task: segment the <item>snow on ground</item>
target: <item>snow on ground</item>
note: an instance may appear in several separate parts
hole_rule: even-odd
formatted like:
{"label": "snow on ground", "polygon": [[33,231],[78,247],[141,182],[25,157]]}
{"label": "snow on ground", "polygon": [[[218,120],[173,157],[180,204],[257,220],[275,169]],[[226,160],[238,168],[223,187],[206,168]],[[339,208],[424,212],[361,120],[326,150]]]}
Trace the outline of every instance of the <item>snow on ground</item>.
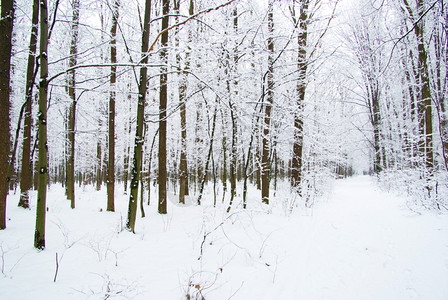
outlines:
{"label": "snow on ground", "polygon": [[[219,195],[217,208],[213,208],[213,198],[208,194],[202,206],[188,205],[182,207],[169,202],[168,215],[157,215],[155,204],[145,208],[148,216],[136,220],[136,235],[123,230],[126,217],[128,197],[117,191],[116,212],[105,212],[105,190],[97,192],[89,187],[77,189],[77,208],[72,211],[61,186],[53,185],[48,194],[47,231],[47,248],[42,253],[33,248],[35,213],[35,194],[31,211],[17,208],[18,195],[10,195],[8,199],[8,229],[0,232],[0,299],[186,299],[187,294],[193,299],[242,299],[448,299],[448,216],[432,212],[416,213],[409,210],[404,199],[378,190],[372,178],[362,176],[336,182],[333,191],[325,198],[318,199],[312,208],[297,207],[291,214],[287,206],[291,201],[289,193],[278,191],[269,207],[259,204],[259,191],[250,190],[248,210],[235,207],[228,215]],[[55,283],[56,253],[59,267]]]}

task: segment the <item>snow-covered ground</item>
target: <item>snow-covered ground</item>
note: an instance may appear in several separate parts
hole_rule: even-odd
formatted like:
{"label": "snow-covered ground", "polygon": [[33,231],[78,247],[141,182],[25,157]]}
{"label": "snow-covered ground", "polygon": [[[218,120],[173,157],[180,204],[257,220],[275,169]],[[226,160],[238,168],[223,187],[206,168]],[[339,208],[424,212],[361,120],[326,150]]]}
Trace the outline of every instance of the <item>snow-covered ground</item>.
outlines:
{"label": "snow-covered ground", "polygon": [[[328,197],[318,199],[312,208],[296,207],[291,214],[287,204],[292,202],[287,193],[277,192],[269,207],[259,204],[259,192],[250,190],[248,210],[234,208],[229,215],[225,213],[226,207],[218,197],[218,206],[213,209],[211,196],[206,197],[202,206],[189,205],[183,207],[169,203],[168,216],[157,215],[155,205],[146,208],[147,215],[145,219],[137,218],[135,235],[124,230],[128,198],[117,191],[117,213],[105,212],[105,190],[97,192],[88,188],[77,190],[77,208],[72,211],[61,186],[52,186],[48,194],[47,233],[47,249],[41,253],[33,248],[35,213],[35,196],[32,210],[17,208],[18,195],[10,195],[8,199],[8,228],[0,232],[0,299],[186,299],[186,295],[196,299],[245,299],[448,299],[448,215],[425,211],[421,214],[412,211],[406,206],[405,199],[380,191],[371,178],[362,176],[336,182]],[[55,283],[56,255],[59,267]]]}

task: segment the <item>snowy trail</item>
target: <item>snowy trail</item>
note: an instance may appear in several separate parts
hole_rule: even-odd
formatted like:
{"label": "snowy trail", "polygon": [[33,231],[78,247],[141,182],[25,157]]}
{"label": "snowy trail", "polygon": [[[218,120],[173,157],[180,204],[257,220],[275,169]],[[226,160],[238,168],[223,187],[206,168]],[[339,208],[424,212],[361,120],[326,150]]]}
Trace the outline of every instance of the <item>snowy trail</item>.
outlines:
{"label": "snowy trail", "polygon": [[448,299],[448,230],[446,216],[420,216],[410,212],[401,199],[375,189],[372,179],[367,177],[359,177],[338,182],[328,203],[321,203],[310,219],[300,223],[287,234],[296,240],[285,245],[289,250],[289,257],[278,279],[280,289],[274,289],[266,299],[275,299],[275,294],[281,295],[280,299]]}
{"label": "snowy trail", "polygon": [[[146,219],[139,218],[136,235],[120,229],[127,210],[127,195],[118,195],[116,213],[104,212],[105,191],[78,191],[77,210],[71,210],[61,187],[55,186],[49,193],[49,205],[47,234],[48,242],[46,251],[38,252],[32,246],[35,210],[24,210],[16,206],[18,195],[11,195],[8,204],[9,228],[0,232],[0,299],[20,300],[33,298],[40,299],[184,299],[187,292],[194,300],[201,288],[206,300],[328,300],[371,300],[448,299],[448,215],[425,211],[420,215],[409,210],[404,199],[377,189],[373,179],[365,175],[336,182],[333,190],[327,198],[318,200],[312,210],[295,209],[291,215],[287,213],[288,186],[278,192],[269,207],[259,204],[259,190],[251,190],[248,210],[235,210],[230,217],[226,212],[226,203],[213,208],[211,196],[204,197],[204,205],[184,207],[171,205],[167,216],[158,215],[155,205],[148,208]],[[55,253],[60,255],[60,269],[55,284]],[[205,242],[203,238],[205,232],[209,233]]]}

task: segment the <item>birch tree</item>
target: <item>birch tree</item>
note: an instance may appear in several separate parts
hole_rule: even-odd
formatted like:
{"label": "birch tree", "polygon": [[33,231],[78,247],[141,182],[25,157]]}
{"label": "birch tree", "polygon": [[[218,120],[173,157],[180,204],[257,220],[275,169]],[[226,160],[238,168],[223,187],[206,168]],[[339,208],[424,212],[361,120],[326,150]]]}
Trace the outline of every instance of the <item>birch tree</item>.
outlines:
{"label": "birch tree", "polygon": [[270,164],[269,160],[270,148],[269,142],[270,136],[271,112],[274,98],[274,82],[273,78],[274,66],[274,45],[273,36],[274,30],[273,7],[273,1],[270,1],[268,5],[268,37],[267,41],[268,55],[268,63],[267,82],[266,99],[264,116],[262,148],[261,169],[261,192],[262,202],[269,205],[270,177]]}

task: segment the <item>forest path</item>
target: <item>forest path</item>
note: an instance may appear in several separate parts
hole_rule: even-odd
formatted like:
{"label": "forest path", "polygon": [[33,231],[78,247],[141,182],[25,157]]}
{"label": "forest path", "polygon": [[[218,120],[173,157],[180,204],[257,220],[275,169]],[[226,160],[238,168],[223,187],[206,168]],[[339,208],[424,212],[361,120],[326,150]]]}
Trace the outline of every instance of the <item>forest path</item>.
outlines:
{"label": "forest path", "polygon": [[[0,233],[0,267],[0,299],[22,300],[35,297],[49,299],[106,299],[112,290],[117,299],[183,299],[188,291],[194,299],[202,286],[206,300],[325,300],[371,300],[448,299],[448,214],[427,211],[417,214],[406,207],[406,199],[378,189],[374,179],[366,175],[337,181],[328,197],[319,199],[310,210],[297,208],[289,215],[287,207],[291,196],[288,185],[279,190],[269,207],[260,205],[258,192],[251,194],[252,209],[236,211],[230,218],[226,211],[227,205],[212,207],[212,197],[204,198],[204,206],[191,205],[186,207],[171,205],[168,215],[160,215],[154,205],[148,209],[146,219],[138,218],[137,234],[121,230],[128,205],[128,195],[119,195],[115,213],[101,211],[106,199],[105,189],[98,192],[92,188],[78,191],[78,207],[73,211],[65,199],[64,188],[56,185],[49,190],[48,204],[47,249],[38,253],[32,246],[35,211],[17,207],[19,193],[10,195],[8,205],[9,228]],[[53,282],[55,274],[55,253],[59,253],[59,270],[57,282]],[[211,232],[204,243],[204,232]]]}
{"label": "forest path", "polygon": [[327,203],[319,203],[310,217],[306,217],[286,234],[291,238],[283,244],[288,254],[278,271],[277,282],[279,287],[267,299],[278,293],[281,299],[448,299],[448,288],[445,281],[448,276],[448,224],[445,216],[425,214],[419,215],[411,211],[406,207],[404,199],[377,189],[373,179],[365,175],[354,178],[338,181]]}

